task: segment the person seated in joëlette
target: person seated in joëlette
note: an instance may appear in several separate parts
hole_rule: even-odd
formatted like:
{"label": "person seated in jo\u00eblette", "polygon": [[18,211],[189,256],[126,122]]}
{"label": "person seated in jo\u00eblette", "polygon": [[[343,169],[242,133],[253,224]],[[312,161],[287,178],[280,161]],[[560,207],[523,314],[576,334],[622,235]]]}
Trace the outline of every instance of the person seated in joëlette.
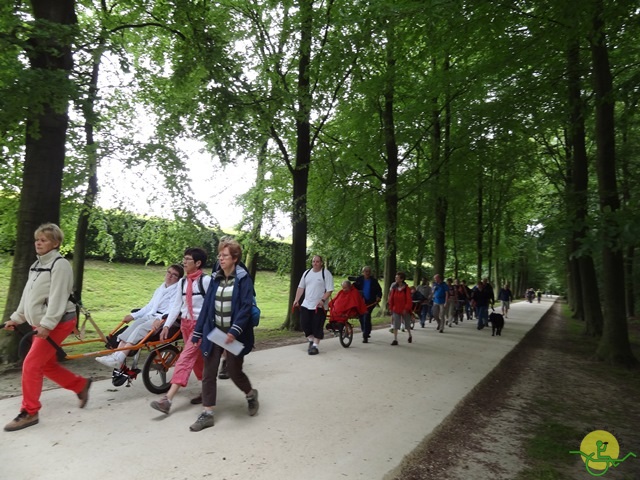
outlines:
{"label": "person seated in jo\u00eblette", "polygon": [[345,280],[342,284],[342,288],[335,297],[329,302],[330,314],[330,328],[338,328],[349,318],[355,318],[366,313],[367,308],[363,298],[359,291],[353,287],[349,281]]}

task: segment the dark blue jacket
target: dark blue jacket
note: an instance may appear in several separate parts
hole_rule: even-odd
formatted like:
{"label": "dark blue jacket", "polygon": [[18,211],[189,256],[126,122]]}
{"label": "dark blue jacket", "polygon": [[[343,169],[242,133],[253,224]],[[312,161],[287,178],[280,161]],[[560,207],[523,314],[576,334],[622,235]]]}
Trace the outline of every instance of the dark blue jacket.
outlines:
{"label": "dark blue jacket", "polygon": [[[369,294],[371,298],[364,298],[365,302],[368,306],[372,303],[375,302],[377,298],[382,298],[382,289],[378,281],[375,277],[371,276],[370,279],[371,281]],[[354,283],[354,287],[362,293],[363,291],[365,279],[363,275],[356,278]]]}
{"label": "dark blue jacket", "polygon": [[[254,289],[252,279],[244,268],[236,265],[235,278],[232,296],[231,325],[229,331],[236,339],[245,345],[241,355],[250,353],[254,345],[254,337],[253,324],[251,318],[251,312],[254,299]],[[200,349],[205,357],[211,353],[213,344],[206,336],[215,328],[215,296],[221,280],[216,273],[213,277],[205,297],[203,306],[199,315],[192,339],[194,343],[201,339]]]}

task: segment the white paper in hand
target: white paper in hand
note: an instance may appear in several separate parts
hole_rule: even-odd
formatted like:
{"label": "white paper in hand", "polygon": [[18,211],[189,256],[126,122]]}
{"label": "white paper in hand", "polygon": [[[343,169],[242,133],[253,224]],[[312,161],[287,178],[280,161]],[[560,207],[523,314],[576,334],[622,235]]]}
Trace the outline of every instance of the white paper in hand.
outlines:
{"label": "white paper in hand", "polygon": [[229,344],[225,343],[227,339],[227,334],[220,329],[216,328],[207,335],[207,337],[209,340],[222,347],[230,352],[235,355],[239,355],[244,348],[244,344],[237,340],[235,340]]}

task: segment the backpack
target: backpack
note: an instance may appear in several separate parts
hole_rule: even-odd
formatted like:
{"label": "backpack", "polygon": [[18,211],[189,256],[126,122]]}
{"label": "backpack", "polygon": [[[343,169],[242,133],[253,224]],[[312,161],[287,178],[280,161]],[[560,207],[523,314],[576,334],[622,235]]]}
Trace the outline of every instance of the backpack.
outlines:
{"label": "backpack", "polygon": [[[205,275],[204,273],[198,277],[198,292],[193,292],[192,295],[199,295],[204,296],[206,293],[203,282],[203,279]],[[181,286],[182,296],[186,295],[185,289],[184,288],[186,280],[186,277],[183,277],[181,281]]]}
{"label": "backpack", "polygon": [[253,326],[253,327],[257,327],[259,324],[261,312],[258,306],[257,305],[257,301],[255,296],[254,294],[252,305],[251,314],[251,318]]}
{"label": "backpack", "polygon": [[[30,269],[30,271],[37,272],[47,272],[47,271],[51,274],[56,262],[61,259],[65,257],[58,257],[52,262],[51,267],[46,268],[42,267],[38,267],[34,265],[40,264],[39,263],[39,259]],[[74,296],[72,292],[69,296],[68,301],[69,301],[75,305],[78,305],[78,302]]]}

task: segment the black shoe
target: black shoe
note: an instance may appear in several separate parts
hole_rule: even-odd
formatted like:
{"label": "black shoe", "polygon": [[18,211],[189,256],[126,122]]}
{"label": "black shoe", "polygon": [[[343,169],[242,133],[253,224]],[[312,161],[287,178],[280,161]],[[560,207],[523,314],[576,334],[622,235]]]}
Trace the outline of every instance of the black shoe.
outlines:
{"label": "black shoe", "polygon": [[77,396],[79,400],[79,408],[84,408],[86,405],[88,401],[89,397],[89,390],[91,386],[92,382],[92,378],[87,378],[86,384],[81,392],[77,394]]}
{"label": "black shoe", "polygon": [[226,360],[223,360],[222,363],[221,368],[219,372],[218,377],[220,379],[229,379],[229,375],[228,374]]}
{"label": "black shoe", "polygon": [[368,338],[366,337],[364,337],[362,341],[362,343],[368,343]]}
{"label": "black shoe", "polygon": [[393,340],[391,343],[392,346],[397,346],[398,344],[397,340]]}
{"label": "black shoe", "polygon": [[317,347],[312,345],[309,349],[308,354],[311,355],[317,355],[319,352]]}

